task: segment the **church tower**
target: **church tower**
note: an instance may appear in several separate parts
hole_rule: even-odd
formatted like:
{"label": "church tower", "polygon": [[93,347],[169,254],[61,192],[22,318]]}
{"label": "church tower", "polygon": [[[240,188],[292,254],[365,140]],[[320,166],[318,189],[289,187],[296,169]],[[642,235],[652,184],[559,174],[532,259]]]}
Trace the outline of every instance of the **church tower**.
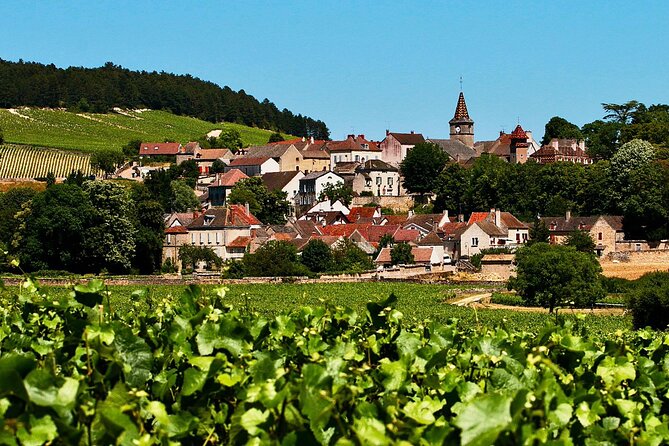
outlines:
{"label": "church tower", "polygon": [[474,147],[474,122],[469,116],[463,92],[460,92],[454,116],[449,122],[450,126],[450,138],[459,140],[469,147]]}

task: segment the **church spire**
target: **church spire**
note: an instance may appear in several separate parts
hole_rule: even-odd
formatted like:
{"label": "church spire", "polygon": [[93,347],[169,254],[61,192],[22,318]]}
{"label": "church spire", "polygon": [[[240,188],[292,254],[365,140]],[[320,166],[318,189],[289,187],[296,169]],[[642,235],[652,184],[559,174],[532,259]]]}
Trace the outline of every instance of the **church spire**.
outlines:
{"label": "church spire", "polygon": [[472,121],[469,116],[463,92],[461,90],[458,100],[454,116],[453,121]]}

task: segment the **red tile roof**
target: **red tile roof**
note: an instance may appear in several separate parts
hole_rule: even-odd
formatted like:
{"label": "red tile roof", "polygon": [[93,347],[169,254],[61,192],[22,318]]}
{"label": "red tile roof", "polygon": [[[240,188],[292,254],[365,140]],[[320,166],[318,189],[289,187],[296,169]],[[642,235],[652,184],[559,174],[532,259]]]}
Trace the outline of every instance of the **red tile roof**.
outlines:
{"label": "red tile roof", "polygon": [[405,229],[399,228],[393,234],[393,239],[397,242],[414,242],[418,239],[420,235],[420,231],[416,230]]}
{"label": "red tile roof", "polygon": [[235,185],[240,180],[249,178],[248,176],[238,169],[232,169],[227,172],[223,173],[218,173],[215,179],[209,187],[213,187],[222,186],[231,187]]}
{"label": "red tile roof", "polygon": [[167,234],[187,234],[188,232],[187,228],[183,226],[175,226],[168,228],[163,231]]}
{"label": "red tile roof", "polygon": [[228,249],[229,248],[246,248],[251,242],[252,238],[249,236],[239,236],[227,244]]}
{"label": "red tile roof", "polygon": [[376,211],[376,207],[366,207],[359,206],[355,207],[351,207],[348,216],[349,221],[356,222],[360,218],[373,218]]}
{"label": "red tile roof", "polygon": [[214,148],[210,149],[200,149],[196,155],[196,160],[207,161],[213,161],[222,158],[231,154],[230,150],[226,148]]}
{"label": "red tile roof", "polygon": [[[433,251],[432,247],[412,247],[412,254],[414,257],[414,263],[428,263],[430,262]],[[384,264],[391,263],[391,248],[383,248],[375,260],[376,263],[382,263]]]}
{"label": "red tile roof", "polygon": [[467,225],[470,225],[480,221],[482,221],[489,217],[490,213],[491,212],[473,212],[470,216],[469,221],[468,219]]}
{"label": "red tile roof", "polygon": [[210,209],[195,219],[188,227],[190,230],[195,229],[201,230],[204,229],[233,227],[248,227],[252,225],[260,225],[261,223],[254,215],[246,213],[245,206],[234,204],[227,207]]}
{"label": "red tile roof", "polygon": [[175,155],[179,153],[182,148],[181,144],[177,143],[159,143],[147,142],[145,143],[141,143],[139,153],[140,156],[165,155]]}

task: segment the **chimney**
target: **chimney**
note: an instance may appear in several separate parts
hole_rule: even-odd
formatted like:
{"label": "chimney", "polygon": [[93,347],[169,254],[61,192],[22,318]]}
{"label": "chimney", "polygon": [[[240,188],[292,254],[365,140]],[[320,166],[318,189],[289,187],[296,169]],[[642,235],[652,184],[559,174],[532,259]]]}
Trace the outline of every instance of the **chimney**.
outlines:
{"label": "chimney", "polygon": [[246,215],[250,215],[249,203],[247,201],[245,204],[245,209]]}
{"label": "chimney", "polygon": [[387,137],[390,133],[390,132],[387,128],[386,130],[386,135]]}
{"label": "chimney", "polygon": [[501,219],[501,213],[500,209],[495,209],[495,225],[499,227],[500,227]]}
{"label": "chimney", "polygon": [[312,135],[310,138],[310,143],[313,144],[314,144],[314,138]]}
{"label": "chimney", "polygon": [[305,142],[306,140],[306,138],[304,137],[302,137],[302,142]]}
{"label": "chimney", "polygon": [[569,210],[566,211],[565,220],[566,222],[570,221],[571,217],[571,211]]}
{"label": "chimney", "polygon": [[409,210],[408,213],[408,218],[412,218],[414,216],[414,212],[413,210]]}
{"label": "chimney", "polygon": [[414,134],[414,130],[411,130],[410,134]]}
{"label": "chimney", "polygon": [[363,141],[365,139],[365,135],[363,134],[359,134],[358,137],[358,139],[362,139]]}
{"label": "chimney", "polygon": [[463,221],[464,223],[464,214],[458,214],[458,219],[457,217],[458,222],[462,223]]}

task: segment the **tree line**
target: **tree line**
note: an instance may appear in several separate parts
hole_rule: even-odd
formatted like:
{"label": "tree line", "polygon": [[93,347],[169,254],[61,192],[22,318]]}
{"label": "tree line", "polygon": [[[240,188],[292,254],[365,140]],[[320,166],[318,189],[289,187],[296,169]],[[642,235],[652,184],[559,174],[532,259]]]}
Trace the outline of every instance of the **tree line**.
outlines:
{"label": "tree line", "polygon": [[283,132],[294,135],[329,140],[329,130],[324,122],[299,114],[295,114],[286,109],[280,110],[267,99],[260,101],[242,90],[237,91],[188,75],[179,75],[163,72],[132,71],[109,62],[98,68],[71,67],[64,69],[55,66],[23,61],[13,62],[0,59],[0,107],[6,108],[22,106],[59,107],[85,112],[107,113],[115,107],[134,109],[148,108],[168,111],[178,115],[190,116],[212,122],[231,122]]}

